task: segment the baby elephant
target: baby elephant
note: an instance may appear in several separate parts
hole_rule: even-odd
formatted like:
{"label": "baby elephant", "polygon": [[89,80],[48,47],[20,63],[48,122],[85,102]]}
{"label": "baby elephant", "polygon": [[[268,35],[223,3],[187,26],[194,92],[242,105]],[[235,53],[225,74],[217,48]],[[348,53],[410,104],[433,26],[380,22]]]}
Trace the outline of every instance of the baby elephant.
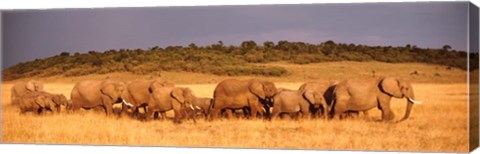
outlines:
{"label": "baby elephant", "polygon": [[320,102],[325,102],[324,97],[314,92],[314,97],[304,97],[303,93],[302,91],[294,90],[288,90],[284,89],[279,92],[274,98],[273,109],[271,118],[275,118],[279,116],[282,113],[297,114],[301,113],[303,118],[304,117],[311,116],[311,112],[310,109],[315,106],[318,106],[318,104],[313,104],[313,102],[322,103]]}
{"label": "baby elephant", "polygon": [[192,103],[192,106],[189,107],[192,108],[194,110],[195,114],[196,115],[200,113],[200,114],[204,115],[205,119],[206,117],[207,119],[210,112],[212,103],[213,103],[213,99],[212,98],[200,97],[195,97]]}
{"label": "baby elephant", "polygon": [[53,94],[45,92],[33,92],[22,96],[19,100],[18,104],[19,102],[20,113],[32,112],[36,112],[38,114],[42,113],[45,109],[52,112],[54,108],[55,108],[57,112],[60,112],[62,104],[63,106],[67,105],[67,101],[66,97],[62,94]]}

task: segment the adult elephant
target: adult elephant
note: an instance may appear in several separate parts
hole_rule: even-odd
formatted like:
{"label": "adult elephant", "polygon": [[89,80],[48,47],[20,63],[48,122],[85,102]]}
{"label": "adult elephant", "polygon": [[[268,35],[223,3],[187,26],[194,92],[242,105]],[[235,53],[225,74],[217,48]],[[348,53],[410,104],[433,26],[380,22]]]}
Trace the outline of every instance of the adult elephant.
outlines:
{"label": "adult elephant", "polygon": [[218,84],[214,91],[214,100],[213,109],[211,115],[211,119],[215,119],[219,114],[222,109],[241,109],[247,106],[250,110],[250,116],[256,119],[257,112],[262,110],[263,106],[264,107],[272,106],[272,100],[273,96],[277,93],[277,89],[274,83],[272,82],[255,79],[246,80],[228,79],[223,81]]}
{"label": "adult elephant", "polygon": [[118,103],[123,103],[129,106],[133,106],[122,98],[122,94],[125,89],[125,84],[122,82],[107,80],[96,81],[92,80],[87,80],[85,81],[81,81],[75,84],[73,88],[71,93],[71,97],[72,103],[68,108],[72,110],[77,110],[81,108],[89,109],[94,107],[101,106],[105,109],[105,112],[107,116],[111,115],[113,112],[113,104]]}
{"label": "adult elephant", "polygon": [[167,86],[174,87],[174,85],[160,78],[153,80],[136,80],[131,82],[126,85],[126,90],[123,91],[122,97],[125,101],[131,104],[130,106],[126,105],[127,104],[122,104],[122,112],[125,113],[127,112],[127,108],[131,108],[134,110],[133,111],[132,115],[137,116],[139,112],[139,108],[143,108],[146,114],[147,110],[148,104],[150,100],[151,94],[149,90],[149,87],[153,84],[151,83],[155,83],[159,86]]}
{"label": "adult elephant", "polygon": [[394,119],[394,114],[391,110],[390,103],[392,97],[399,98],[407,98],[407,106],[404,117],[400,121],[406,120],[409,117],[413,104],[420,104],[421,102],[415,100],[413,88],[409,82],[391,77],[386,77],[378,79],[358,80],[346,80],[338,83],[334,91],[334,102],[332,107],[331,114],[334,117],[338,117],[342,114],[349,111],[366,111],[376,107],[382,111],[382,121],[390,121]]}
{"label": "adult elephant", "polygon": [[30,80],[26,82],[19,82],[13,85],[13,86],[11,89],[11,99],[12,105],[18,105],[18,99],[22,97],[24,95],[33,92],[42,92],[44,91],[43,86],[44,85],[40,82],[32,80]]}
{"label": "adult elephant", "polygon": [[[311,115],[312,114],[311,107],[312,106],[318,106],[318,104],[326,104],[324,99],[322,95],[317,93],[318,92],[309,92],[310,97],[304,97],[305,93],[304,91],[296,90],[282,90],[275,95],[273,99],[273,107],[272,114],[271,118],[275,118],[282,113],[301,113],[304,118]],[[317,104],[312,104],[314,103],[319,103]]]}
{"label": "adult elephant", "polygon": [[338,82],[334,82],[329,85],[321,82],[313,81],[315,82],[307,82],[301,85],[298,90],[299,90],[302,95],[306,100],[310,101],[310,104],[312,104],[311,109],[312,111],[315,116],[319,116],[328,117],[329,110],[333,97],[333,91],[337,83]]}
{"label": "adult elephant", "polygon": [[167,111],[174,110],[174,123],[181,123],[181,119],[187,116],[195,122],[196,122],[192,110],[194,109],[192,103],[195,97],[193,93],[190,88],[179,87],[175,87],[171,85],[159,82],[153,82],[149,88],[149,92],[151,93],[151,96],[147,111],[146,118],[148,120],[157,112],[163,113],[162,116],[164,116]]}

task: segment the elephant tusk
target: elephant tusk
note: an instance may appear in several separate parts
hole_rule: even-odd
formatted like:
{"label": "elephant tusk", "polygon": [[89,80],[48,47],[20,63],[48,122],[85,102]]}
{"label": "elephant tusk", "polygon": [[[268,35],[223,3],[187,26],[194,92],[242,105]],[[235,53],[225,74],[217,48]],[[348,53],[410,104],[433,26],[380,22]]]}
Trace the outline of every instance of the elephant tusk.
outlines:
{"label": "elephant tusk", "polygon": [[122,98],[122,103],[123,103],[128,107],[133,107],[133,104],[127,102],[123,99]]}
{"label": "elephant tusk", "polygon": [[193,110],[195,110],[193,106],[194,105],[189,104],[189,107]]}
{"label": "elephant tusk", "polygon": [[195,109],[196,107],[199,111],[200,110],[202,109],[198,106],[195,106]]}
{"label": "elephant tusk", "polygon": [[411,98],[409,98],[407,97],[408,100],[414,104],[422,104],[423,102],[422,101],[418,101],[414,100]]}

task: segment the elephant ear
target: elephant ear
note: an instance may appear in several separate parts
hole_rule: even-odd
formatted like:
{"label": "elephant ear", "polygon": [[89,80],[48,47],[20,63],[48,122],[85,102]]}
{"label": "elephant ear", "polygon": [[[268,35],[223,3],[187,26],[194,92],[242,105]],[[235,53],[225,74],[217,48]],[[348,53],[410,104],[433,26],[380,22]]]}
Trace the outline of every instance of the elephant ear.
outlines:
{"label": "elephant ear", "polygon": [[100,90],[102,94],[107,96],[113,100],[115,98],[111,97],[115,95],[115,87],[114,85],[110,83],[105,83],[107,84],[104,84]]}
{"label": "elephant ear", "polygon": [[252,82],[251,83],[249,87],[248,87],[250,91],[251,92],[256,95],[256,96],[262,98],[263,100],[266,96],[264,91],[263,84],[259,83],[261,82],[254,81]]}
{"label": "elephant ear", "polygon": [[34,82],[30,81],[26,83],[25,88],[30,91],[32,92],[35,91],[35,86]]}
{"label": "elephant ear", "polygon": [[47,100],[46,96],[42,95],[39,95],[41,96],[36,97],[34,101],[35,104],[39,106],[38,107],[43,108],[47,107],[45,106],[46,104],[46,98]]}
{"label": "elephant ear", "polygon": [[182,88],[174,88],[171,93],[171,96],[181,103],[183,103],[185,101],[184,94],[184,89]]}
{"label": "elephant ear", "polygon": [[397,79],[393,78],[385,77],[387,78],[382,79],[382,81],[380,83],[380,89],[384,92],[394,97],[398,98],[402,98],[403,96],[399,85],[399,81]]}

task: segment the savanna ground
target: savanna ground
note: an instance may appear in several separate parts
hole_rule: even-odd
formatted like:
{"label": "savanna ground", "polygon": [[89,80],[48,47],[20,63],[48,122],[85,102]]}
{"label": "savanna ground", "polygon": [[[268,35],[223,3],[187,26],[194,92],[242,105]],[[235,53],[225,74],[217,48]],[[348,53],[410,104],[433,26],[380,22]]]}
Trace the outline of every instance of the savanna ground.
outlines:
{"label": "savanna ground", "polygon": [[[263,78],[275,82],[277,86],[290,89],[297,89],[303,82],[318,80],[323,81],[327,84],[332,81],[350,78],[371,78],[374,69],[376,76],[392,76],[399,77],[412,81],[417,99],[425,102],[420,105],[415,105],[409,119],[400,123],[384,123],[374,121],[381,118],[378,109],[373,109],[369,111],[370,120],[361,116],[357,118],[340,120],[308,119],[292,120],[287,118],[268,121],[259,119],[255,120],[249,120],[241,118],[216,120],[211,122],[198,118],[196,124],[190,121],[177,125],[170,120],[144,122],[124,116],[119,118],[113,117],[105,117],[104,113],[92,110],[69,114],[65,112],[58,114],[48,114],[44,116],[36,116],[32,114],[19,115],[19,110],[10,105],[10,88],[16,81],[10,81],[2,83],[2,131],[1,142],[6,143],[32,143],[110,145],[168,146],[206,147],[265,148],[361,150],[460,152],[468,152],[468,94],[466,81],[467,73],[462,70],[443,66],[414,63],[394,64],[375,62],[330,62],[304,65],[298,65],[283,63],[272,63],[263,65],[282,65],[291,73],[287,76]],[[230,77],[180,72],[162,72],[161,77],[173,82],[180,86],[190,87],[198,97],[211,97],[217,82]],[[141,76],[123,73],[115,73],[102,75],[92,75],[72,78],[54,77],[36,79],[45,83],[45,89],[50,92],[63,94],[69,96],[74,83],[86,79],[102,79],[107,78],[125,81],[141,78],[152,78],[148,76]],[[393,99],[391,104],[397,120],[403,116],[406,106],[406,100]],[[241,79],[250,77],[236,77]]]}

